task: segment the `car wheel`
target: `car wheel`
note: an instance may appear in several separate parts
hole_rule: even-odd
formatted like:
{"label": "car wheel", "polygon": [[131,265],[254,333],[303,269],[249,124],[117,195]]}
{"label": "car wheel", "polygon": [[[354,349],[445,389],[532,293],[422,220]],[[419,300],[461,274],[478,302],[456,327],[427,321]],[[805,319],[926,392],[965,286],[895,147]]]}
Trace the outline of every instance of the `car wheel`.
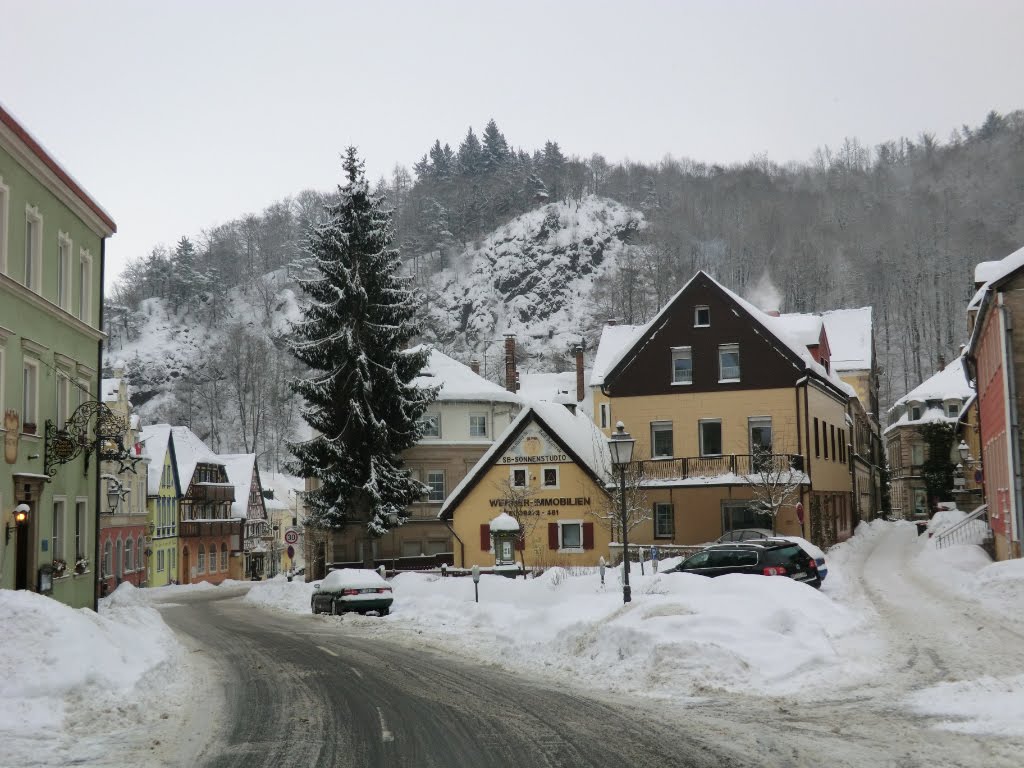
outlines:
{"label": "car wheel", "polygon": [[332,600],[332,607],[331,611],[332,615],[338,616],[342,615],[344,611],[342,609],[338,601],[336,600]]}
{"label": "car wheel", "polygon": [[389,608],[383,608],[379,610],[379,614],[381,617],[389,615]]}

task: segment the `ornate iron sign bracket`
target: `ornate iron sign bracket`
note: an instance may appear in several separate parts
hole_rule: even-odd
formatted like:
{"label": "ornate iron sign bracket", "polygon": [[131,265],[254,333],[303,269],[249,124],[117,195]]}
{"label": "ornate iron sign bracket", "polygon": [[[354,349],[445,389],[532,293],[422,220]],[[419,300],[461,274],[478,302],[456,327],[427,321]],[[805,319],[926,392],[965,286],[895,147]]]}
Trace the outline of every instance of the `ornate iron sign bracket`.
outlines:
{"label": "ornate iron sign bracket", "polygon": [[49,420],[46,421],[44,470],[48,481],[56,475],[59,466],[71,462],[84,452],[85,458],[85,471],[87,472],[91,452],[95,452],[99,461],[118,462],[118,474],[127,471],[136,472],[136,465],[142,458],[132,455],[132,451],[124,446],[124,438],[129,426],[126,420],[113,413],[105,404],[97,401],[88,401],[81,404],[61,428]]}

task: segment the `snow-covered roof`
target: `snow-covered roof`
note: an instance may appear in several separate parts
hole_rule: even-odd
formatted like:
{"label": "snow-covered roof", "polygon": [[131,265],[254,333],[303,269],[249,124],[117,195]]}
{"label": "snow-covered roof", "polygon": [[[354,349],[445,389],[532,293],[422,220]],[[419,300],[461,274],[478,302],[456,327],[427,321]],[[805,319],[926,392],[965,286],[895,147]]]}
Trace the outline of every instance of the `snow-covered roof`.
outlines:
{"label": "snow-covered roof", "polygon": [[913,401],[920,402],[954,400],[964,401],[974,395],[974,390],[969,386],[963,366],[963,356],[951,361],[943,370],[936,373],[899,399],[890,407],[890,412]]}
{"label": "snow-covered roof", "polygon": [[974,277],[976,284],[990,283],[999,280],[1024,265],[1024,248],[1020,248],[1002,259],[998,260],[981,262],[976,265]]}
{"label": "snow-covered roof", "polygon": [[179,478],[185,492],[192,481],[196,466],[199,462],[220,465],[224,464],[220,458],[210,450],[208,446],[193,432],[188,427],[180,426],[170,427]]}
{"label": "snow-covered roof", "polygon": [[489,526],[491,531],[518,531],[520,527],[519,523],[508,513],[503,512],[491,520]]}
{"label": "snow-covered roof", "polygon": [[138,439],[143,445],[143,456],[149,458],[147,483],[147,495],[158,495],[171,431],[171,426],[167,424],[146,425],[139,433]]}
{"label": "snow-covered roof", "polygon": [[858,308],[842,309],[825,311],[821,315],[825,328],[831,354],[830,365],[832,369],[838,371],[861,370],[870,370],[872,365],[872,343],[873,311],[871,306]]}
{"label": "snow-covered roof", "polygon": [[793,339],[804,346],[819,345],[822,326],[822,318],[818,315],[807,313],[790,313],[780,315],[777,319]]}
{"label": "snow-covered roof", "polygon": [[277,509],[285,509],[297,511],[299,506],[296,502],[295,494],[300,493],[304,490],[304,482],[302,478],[281,473],[267,472],[260,470],[260,483],[264,490],[272,490],[274,497],[270,499],[264,498],[265,508],[269,511]]}
{"label": "snow-covered roof", "polygon": [[[520,388],[517,394],[525,401],[548,401],[563,404],[577,404],[576,395],[576,371],[572,370],[558,373],[520,373]],[[584,370],[584,399],[578,403],[578,409],[584,413],[593,415],[593,390],[585,384],[591,380],[590,372]]]}
{"label": "snow-covered roof", "polygon": [[119,398],[121,378],[103,378],[101,384],[101,398],[103,403],[113,402],[117,402]]}
{"label": "snow-covered roof", "polygon": [[[698,276],[704,275],[770,332],[784,346],[803,361],[806,367],[835,386],[849,397],[856,397],[856,392],[852,387],[814,360],[804,343],[794,335],[790,327],[796,327],[801,334],[806,333],[806,328],[813,325],[813,321],[795,321],[767,314],[720,283],[705,272],[699,270],[676,294],[671,297],[651,321],[642,326],[606,326],[602,334],[591,377],[591,386],[603,384],[608,373],[615,368],[649,330],[659,323],[679,297]],[[813,343],[819,342],[816,337]]]}
{"label": "snow-covered roof", "polygon": [[256,460],[256,454],[219,454],[218,457],[225,467],[229,483],[234,489],[234,499],[231,510],[232,517],[247,517],[249,496]]}
{"label": "snow-covered roof", "polygon": [[[435,349],[431,349],[427,363],[423,370],[424,375],[414,379],[414,384],[424,387],[442,385],[438,395],[438,401],[522,402],[520,396],[484,378],[462,363]],[[409,351],[418,351],[423,347],[415,347]]]}
{"label": "snow-covered roof", "polygon": [[588,416],[581,413],[573,414],[564,405],[541,401],[530,401],[495,441],[448,496],[440,509],[438,517],[444,516],[469,486],[482,474],[490,468],[496,456],[507,448],[512,436],[516,435],[535,414],[552,430],[551,438],[559,440],[575,454],[589,471],[598,477],[606,477],[611,467],[606,438]]}

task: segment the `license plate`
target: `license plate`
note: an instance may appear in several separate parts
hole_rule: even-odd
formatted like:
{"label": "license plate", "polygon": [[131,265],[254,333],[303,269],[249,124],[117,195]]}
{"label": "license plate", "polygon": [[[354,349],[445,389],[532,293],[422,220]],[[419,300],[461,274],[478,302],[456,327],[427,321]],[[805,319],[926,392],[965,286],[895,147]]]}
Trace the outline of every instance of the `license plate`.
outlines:
{"label": "license plate", "polygon": [[364,588],[359,591],[364,594],[369,593],[375,593],[377,592],[376,588]]}
{"label": "license plate", "polygon": [[797,572],[792,575],[792,578],[797,579],[805,579],[808,575],[804,572]]}

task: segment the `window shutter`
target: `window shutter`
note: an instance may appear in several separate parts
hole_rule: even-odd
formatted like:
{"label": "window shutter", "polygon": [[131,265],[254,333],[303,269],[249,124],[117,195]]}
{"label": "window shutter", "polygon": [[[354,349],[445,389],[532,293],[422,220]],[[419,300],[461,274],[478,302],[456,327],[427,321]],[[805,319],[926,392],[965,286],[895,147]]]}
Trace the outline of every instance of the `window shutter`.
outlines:
{"label": "window shutter", "polygon": [[489,524],[480,524],[480,543],[482,551],[486,552],[490,550],[491,546],[491,537]]}
{"label": "window shutter", "polygon": [[584,522],[582,526],[582,530],[583,550],[589,550],[594,548],[594,524],[591,522]]}
{"label": "window shutter", "polygon": [[553,522],[548,524],[548,529],[549,549],[556,550],[559,548],[559,539],[558,524]]}

